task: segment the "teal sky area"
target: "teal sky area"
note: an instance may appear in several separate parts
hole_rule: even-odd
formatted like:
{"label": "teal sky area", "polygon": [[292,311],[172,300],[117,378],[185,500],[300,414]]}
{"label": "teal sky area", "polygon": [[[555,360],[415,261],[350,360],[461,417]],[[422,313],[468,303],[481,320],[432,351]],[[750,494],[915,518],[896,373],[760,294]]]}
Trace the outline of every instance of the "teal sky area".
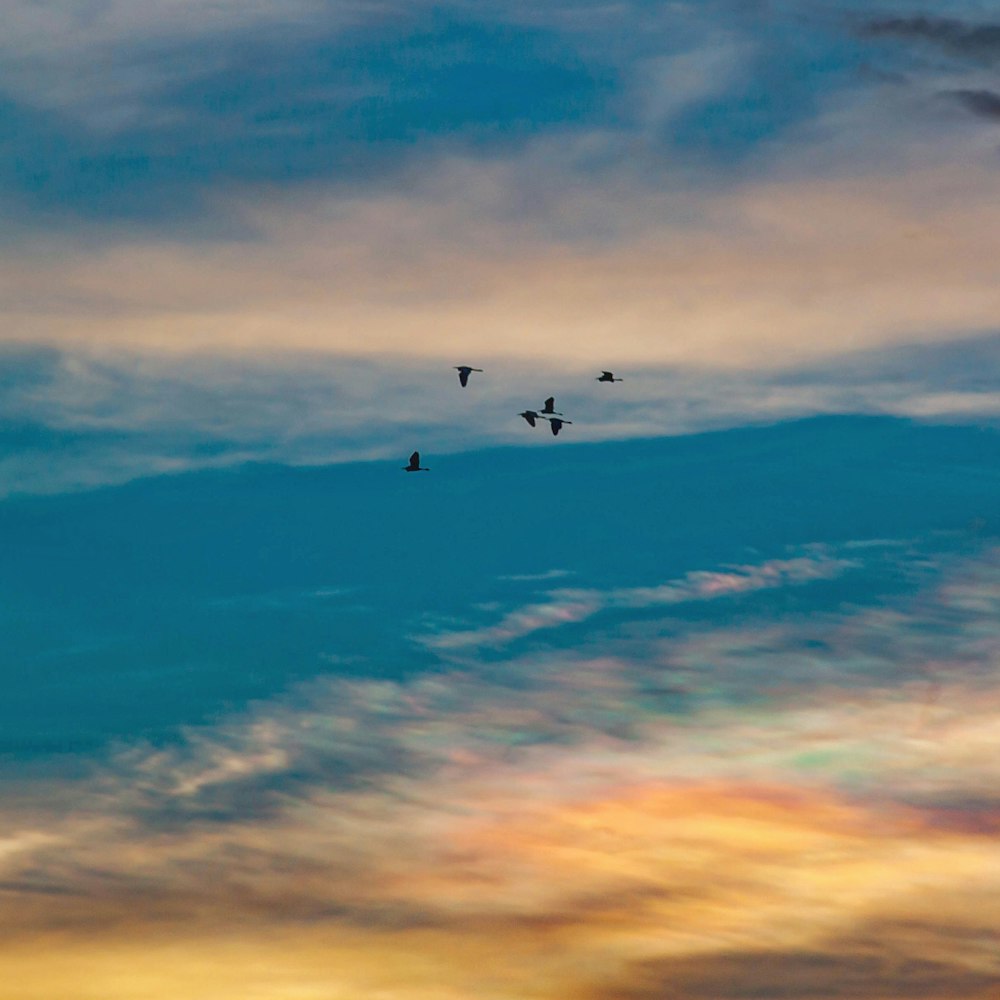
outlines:
{"label": "teal sky area", "polygon": [[[923,561],[977,551],[995,533],[1000,437],[994,429],[927,426],[886,418],[835,417],[679,437],[537,449],[505,448],[428,458],[433,476],[407,477],[386,462],[295,468],[270,465],[163,476],[80,494],[7,500],[1,521],[8,544],[2,584],[6,597],[5,662],[21,665],[7,676],[5,753],[15,758],[99,751],[110,738],[164,741],[186,724],[200,723],[332,672],[398,679],[449,668],[456,654],[491,666],[513,656],[606,643],[633,627],[694,631],[759,612],[783,618],[873,603],[924,583]],[[574,596],[654,587],[700,572],[798,558],[847,561],[835,575],[784,592],[776,608],[769,588],[714,601],[680,601],[663,624],[660,603],[600,607],[580,618],[490,633],[525,608],[576,604]],[[483,640],[451,646],[447,637],[480,631]]]}

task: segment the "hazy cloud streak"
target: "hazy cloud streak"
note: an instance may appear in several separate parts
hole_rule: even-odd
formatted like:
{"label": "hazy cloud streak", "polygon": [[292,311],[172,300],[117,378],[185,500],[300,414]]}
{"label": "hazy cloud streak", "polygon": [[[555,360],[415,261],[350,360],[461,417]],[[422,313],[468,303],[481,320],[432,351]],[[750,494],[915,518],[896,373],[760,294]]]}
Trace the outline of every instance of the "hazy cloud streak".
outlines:
{"label": "hazy cloud streak", "polygon": [[684,578],[655,587],[620,588],[604,592],[585,589],[560,589],[549,592],[546,600],[510,612],[496,625],[471,630],[448,632],[420,637],[421,642],[434,650],[449,650],[480,646],[500,646],[539,631],[586,620],[604,610],[646,608],[719,598],[817,580],[834,578],[859,565],[856,561],[819,556],[772,561],[756,565],[733,567],[725,571],[697,571],[686,574]]}

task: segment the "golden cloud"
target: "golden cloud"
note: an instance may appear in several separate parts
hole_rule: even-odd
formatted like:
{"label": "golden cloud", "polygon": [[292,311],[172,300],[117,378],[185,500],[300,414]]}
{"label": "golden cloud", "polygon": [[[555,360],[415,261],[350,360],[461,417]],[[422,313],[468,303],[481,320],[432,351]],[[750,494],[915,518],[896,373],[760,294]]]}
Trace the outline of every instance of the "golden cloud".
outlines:
{"label": "golden cloud", "polygon": [[[0,925],[0,972],[11,1000],[92,1000],[356,997],[599,1000],[609,997],[738,998],[775,993],[783,982],[798,997],[985,997],[1000,980],[1000,819],[995,628],[995,556],[958,568],[907,606],[848,614],[828,629],[829,657],[851,676],[860,656],[869,682],[778,688],[752,705],[706,699],[682,715],[642,710],[639,688],[668,667],[654,657],[640,669],[622,659],[557,656],[506,662],[499,676],[467,666],[405,682],[331,681],[298,701],[272,705],[189,735],[184,748],[123,748],[88,782],[30,787],[3,807],[0,882],[8,916]],[[737,672],[736,646],[786,672],[782,657],[802,654],[793,632],[745,626],[678,639],[676,654]],[[935,637],[929,600],[952,630]],[[896,684],[897,658],[913,676]]]}

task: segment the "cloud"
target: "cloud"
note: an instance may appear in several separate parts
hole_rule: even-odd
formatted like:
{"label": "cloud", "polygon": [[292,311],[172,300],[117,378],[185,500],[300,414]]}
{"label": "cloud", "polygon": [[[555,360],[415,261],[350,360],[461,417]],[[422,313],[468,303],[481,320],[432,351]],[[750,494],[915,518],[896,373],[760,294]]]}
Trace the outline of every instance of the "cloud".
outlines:
{"label": "cloud", "polygon": [[[641,364],[624,369],[628,382],[609,391],[593,382],[593,374],[539,361],[529,367],[514,358],[493,358],[484,381],[453,401],[465,410],[442,404],[441,390],[454,391],[446,361],[307,353],[198,355],[75,349],[60,352],[6,351],[0,394],[4,456],[0,463],[0,492],[45,493],[96,487],[149,475],[230,466],[251,461],[305,465],[388,460],[401,465],[417,440],[428,457],[502,445],[541,448],[642,437],[685,435],[822,414],[881,414],[938,422],[995,424],[1000,406],[988,373],[1000,358],[1000,337],[987,334],[938,344],[873,349],[771,371],[725,371]],[[527,428],[516,413],[553,392],[575,423],[557,440]]]}
{"label": "cloud", "polygon": [[[7,8],[7,31],[1,44],[5,55],[4,90],[21,103],[76,118],[95,131],[113,133],[145,119],[151,125],[171,124],[149,119],[156,96],[183,81],[194,81],[226,64],[234,56],[235,44],[270,35],[279,43],[312,30],[331,34],[355,29],[367,20],[362,5],[296,0],[278,4],[265,0],[243,3],[224,0],[205,9],[184,0],[153,0],[140,8],[118,0],[85,8],[60,0],[40,6],[23,0],[14,0]],[[403,13],[408,5],[380,5],[380,9]]]}
{"label": "cloud", "polygon": [[[575,370],[602,363],[612,334],[621,363],[731,369],[787,366],[865,348],[926,341],[991,328],[995,318],[994,213],[996,174],[985,162],[840,179],[751,183],[709,196],[682,190],[609,192],[603,179],[565,189],[555,172],[528,154],[493,169],[461,158],[416,178],[410,195],[343,200],[322,191],[296,198],[239,199],[239,213],[256,238],[173,245],[150,241],[80,251],[40,240],[7,253],[8,343],[196,353],[212,350],[246,358],[295,350],[347,355],[450,358],[458,351],[481,357],[555,363],[572,355]],[[685,338],[664,336],[664,329],[685,329]]]}
{"label": "cloud", "polygon": [[560,569],[554,569],[538,573],[516,574],[506,574],[497,578],[501,580],[516,582],[530,582],[537,581],[541,582],[565,577],[572,574],[573,571]]}
{"label": "cloud", "polygon": [[[435,173],[457,154],[489,165],[520,154],[539,138],[557,147],[579,146],[581,155],[564,160],[556,185],[566,191],[597,177],[617,188],[622,174],[652,191],[679,183],[699,189],[738,175],[787,162],[787,154],[838,99],[871,98],[870,82],[860,78],[844,29],[799,2],[781,10],[723,0],[655,6],[629,2],[627,18],[592,0],[544,9],[509,0],[485,10],[460,0],[441,7],[418,0],[389,0],[376,4],[298,0],[289,4],[220,2],[208,13],[179,0],[156,0],[137,14],[118,1],[81,10],[60,0],[41,7],[19,1],[11,5],[2,53],[0,143],[8,169],[0,171],[0,208],[19,228],[105,231],[113,219],[118,231],[182,234],[196,242],[207,233],[245,237],[224,198],[237,188],[293,189],[322,182],[347,201],[356,194],[407,190],[415,173]],[[882,123],[901,124],[890,112]]]}
{"label": "cloud", "polygon": [[939,998],[986,996],[997,983],[997,971],[971,963],[938,961],[913,955],[901,956],[885,938],[892,929],[874,921],[867,936],[841,941],[831,941],[825,949],[793,951],[765,950],[723,953],[694,959],[649,961],[630,965],[620,980],[588,995],[587,1000],[653,1000],[667,996],[696,1000],[701,997],[716,1000],[748,1000],[761,997],[795,997],[804,1000],[832,1000],[873,994],[881,998]]}
{"label": "cloud", "polygon": [[[210,205],[201,195],[220,185],[256,183],[292,184],[320,176],[366,184],[377,176],[396,175],[420,139],[424,157],[432,155],[438,140],[504,148],[544,127],[570,128],[575,119],[600,120],[603,91],[609,88],[613,71],[598,64],[584,65],[570,48],[542,30],[419,12],[379,23],[377,32],[319,23],[313,29],[219,32],[203,41],[169,42],[109,56],[115,73],[102,69],[98,91],[76,115],[9,101],[7,116],[16,126],[0,136],[8,160],[17,161],[0,174],[8,198],[50,213],[164,223],[172,215],[205,214]],[[87,76],[63,81],[70,108],[87,90]],[[63,75],[56,60],[42,93]],[[125,79],[109,94],[107,81]]]}
{"label": "cloud", "polygon": [[[23,997],[78,996],[81,970],[101,997],[178,995],[195,973],[214,997],[244,996],[249,984],[333,996],[392,989],[404,997],[508,996],[513,984],[553,1000],[660,995],[668,981],[678,996],[743,996],[792,987],[801,996],[869,995],[962,996],[996,981],[998,770],[996,754],[998,554],[941,557],[890,545],[872,554],[920,575],[922,585],[888,604],[834,604],[824,615],[752,618],[726,629],[694,624],[659,634],[658,647],[620,635],[608,656],[585,658],[577,651],[462,666],[401,681],[328,679],[186,734],[174,744],[119,746],[74,783],[33,780],[3,802],[4,826],[13,832],[0,848],[0,890],[16,904],[18,928],[7,928],[1,968]],[[650,692],[664,681],[693,687],[685,708],[666,713]],[[726,682],[741,686],[732,699],[718,696]],[[938,695],[928,704],[928,682],[937,677]],[[624,608],[645,602],[623,590]]]}
{"label": "cloud", "polygon": [[[153,75],[135,117],[105,128],[31,84],[15,90],[9,141],[33,146],[5,159],[80,195],[104,222],[85,223],[78,205],[65,225],[29,209],[0,252],[8,358],[25,381],[5,386],[0,412],[26,439],[0,462],[0,488],[50,491],[254,460],[307,464],[410,454],[408,427],[436,453],[527,441],[515,412],[557,390],[583,413],[559,441],[651,436],[820,413],[878,412],[993,420],[997,403],[991,390],[944,384],[927,369],[902,384],[866,371],[853,357],[992,334],[997,313],[997,180],[992,151],[959,124],[914,124],[914,99],[889,86],[859,82],[835,29],[800,10],[760,37],[760,9],[682,5],[641,12],[642,36],[618,26],[604,44],[615,18],[595,5],[584,28],[562,8],[505,7],[489,19],[434,17],[422,6],[221,5],[202,19],[184,17],[185,6],[164,3],[142,18],[103,6],[85,15],[49,4],[51,51],[33,11],[16,6],[24,58],[69,67],[67,93],[86,98],[73,67],[109,46]],[[523,115],[524,93],[513,87],[508,105],[479,109],[463,67],[483,65],[482,72],[531,76],[545,95],[537,121]],[[461,360],[490,368],[475,419],[437,406],[437,368]],[[774,47],[815,65],[823,77],[789,99]],[[628,380],[615,397],[584,393],[583,380],[607,365],[627,369]],[[114,207],[88,189],[102,187],[137,212],[127,224],[106,224]],[[948,78],[929,90],[991,93],[987,79]],[[329,118],[341,99],[367,108],[360,119]],[[346,89],[323,73],[337,66],[354,81]],[[101,70],[101,80],[133,80]]]}
{"label": "cloud", "polygon": [[[530,440],[515,413],[554,392],[573,406],[577,418],[560,441],[649,436],[828,412],[992,416],[997,406],[980,368],[959,360],[965,349],[988,361],[997,312],[997,173],[975,165],[790,183],[756,181],[709,196],[673,188],[654,194],[621,178],[622,187],[560,185],[543,147],[500,166],[460,159],[417,179],[409,196],[341,199],[326,191],[234,201],[252,238],[90,245],[35,236],[2,253],[8,351],[0,409],[9,423],[39,428],[41,461],[8,448],[5,479],[26,483],[36,476],[88,484],[153,472],[257,459],[308,463],[409,453],[407,427],[438,452]],[[477,388],[476,420],[438,405],[439,371],[460,360],[489,370]],[[592,375],[610,364],[628,377],[613,393],[593,391]],[[950,373],[935,373],[931,355],[936,346]],[[48,459],[54,446],[70,469]]]}
{"label": "cloud", "polygon": [[1000,58],[1000,25],[945,18],[919,16],[915,17],[895,17],[872,19],[866,26],[866,33],[872,37],[888,37],[925,42],[935,45],[954,55],[992,63]]}
{"label": "cloud", "polygon": [[605,610],[638,609],[714,599],[815,580],[834,578],[859,564],[851,560],[808,556],[787,560],[775,560],[757,565],[733,567],[725,571],[692,571],[681,579],[654,587],[620,588],[604,592],[584,589],[562,589],[550,592],[547,600],[529,605],[506,614],[497,625],[471,630],[447,632],[421,637],[419,641],[434,650],[449,650],[480,646],[500,646],[539,631],[584,621]]}
{"label": "cloud", "polygon": [[958,100],[967,110],[980,117],[991,120],[1000,119],[1000,94],[990,90],[958,90],[953,92],[951,96]]}
{"label": "cloud", "polygon": [[[685,3],[657,12],[647,7],[633,21],[610,17],[599,3],[576,2],[577,19],[511,2],[484,12],[460,1],[443,7],[407,0],[370,5],[320,2],[219,4],[208,14],[177,0],[160,0],[139,16],[114,2],[83,12],[66,3],[14,4],[1,50],[7,50],[0,92],[5,98],[0,142],[15,165],[0,173],[0,187],[8,214],[75,223],[82,219],[195,233],[213,225],[226,232],[228,220],[207,192],[248,184],[288,186],[323,177],[349,190],[404,186],[415,165],[434,166],[456,150],[487,158],[511,152],[540,131],[556,137],[597,128],[617,147],[612,157],[621,162],[635,132],[662,143],[649,127],[683,108],[696,110],[717,91],[722,74],[711,71],[744,47],[740,38],[718,38],[718,16]],[[738,117],[738,109],[716,109],[713,117]],[[740,18],[731,21],[730,33],[748,31]],[[744,82],[736,72],[727,89],[730,93]]]}

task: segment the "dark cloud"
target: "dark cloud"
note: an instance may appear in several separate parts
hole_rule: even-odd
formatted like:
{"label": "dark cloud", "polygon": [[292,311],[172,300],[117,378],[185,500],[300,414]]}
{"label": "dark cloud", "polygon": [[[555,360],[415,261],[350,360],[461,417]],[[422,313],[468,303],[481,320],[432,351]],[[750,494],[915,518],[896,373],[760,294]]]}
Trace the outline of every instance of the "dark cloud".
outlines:
{"label": "dark cloud", "polygon": [[1000,121],[1000,94],[989,90],[956,90],[950,94],[967,109],[977,116],[988,119]]}
{"label": "dark cloud", "polygon": [[877,997],[881,1000],[947,1000],[954,997],[978,995],[1000,984],[998,976],[947,963],[896,953],[888,948],[881,952],[876,944],[844,942],[841,950],[761,951],[731,952],[677,960],[656,960],[632,964],[622,979],[594,992],[587,1000],[704,1000],[852,1000],[861,997]]}
{"label": "dark cloud", "polygon": [[79,890],[69,886],[48,883],[42,880],[21,879],[19,880],[6,880],[0,881],[0,894],[8,893],[20,895],[65,896],[76,896],[80,894]]}
{"label": "dark cloud", "polygon": [[318,786],[332,792],[349,792],[379,784],[388,774],[410,778],[420,771],[422,762],[393,740],[393,735],[383,727],[379,731],[380,741],[336,740],[328,748],[295,746],[291,740],[288,764],[271,772],[217,780],[189,794],[177,795],[168,788],[143,787],[136,781],[137,791],[130,801],[129,813],[148,830],[173,831],[200,825],[217,826],[274,819],[294,801],[305,801]]}
{"label": "dark cloud", "polygon": [[954,56],[988,62],[1000,60],[1000,24],[975,24],[955,19],[919,16],[887,18],[869,21],[863,31],[869,37],[884,37],[923,42],[934,45]]}

